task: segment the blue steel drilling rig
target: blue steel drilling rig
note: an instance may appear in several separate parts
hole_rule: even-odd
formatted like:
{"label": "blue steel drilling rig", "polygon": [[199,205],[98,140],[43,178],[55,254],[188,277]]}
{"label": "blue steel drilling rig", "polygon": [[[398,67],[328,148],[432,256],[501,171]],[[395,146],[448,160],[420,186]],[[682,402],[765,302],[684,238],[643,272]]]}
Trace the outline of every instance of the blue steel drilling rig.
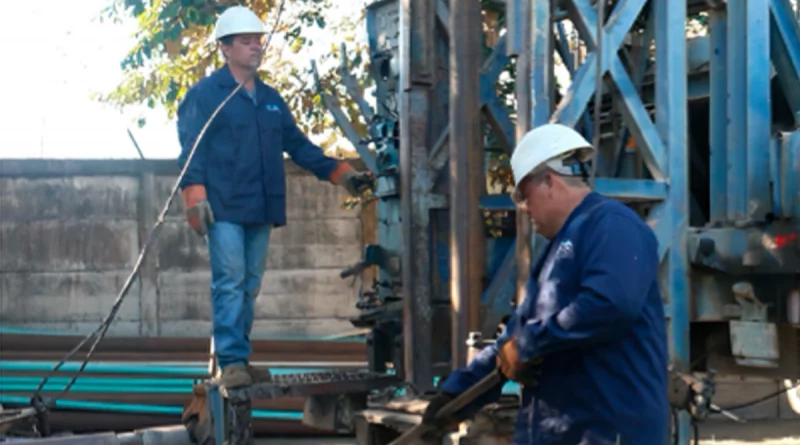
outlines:
{"label": "blue steel drilling rig", "polygon": [[[595,143],[599,153],[592,166],[595,190],[626,202],[650,223],[661,244],[662,274],[673,370],[682,373],[754,375],[775,378],[800,379],[800,134],[796,130],[800,114],[800,29],[791,0],[669,0],[561,0],[454,1],[436,0],[382,0],[368,5],[367,22],[376,107],[371,110],[352,81],[345,82],[370,126],[370,139],[360,138],[329,96],[325,102],[378,180],[376,192],[379,226],[378,244],[368,246],[361,262],[342,276],[376,265],[380,273],[371,288],[364,290],[356,326],[369,327],[370,368],[379,373],[391,368],[418,389],[430,389],[436,378],[467,362],[467,336],[490,338],[518,296],[533,254],[541,245],[523,216],[500,238],[486,239],[484,215],[506,211],[514,222],[515,209],[506,195],[486,190],[486,160],[492,151],[512,152],[515,139],[532,127],[553,121],[573,126]],[[691,418],[703,417],[711,404],[707,397],[702,407],[696,404],[679,414],[677,433],[683,443],[689,443]],[[497,93],[498,77],[510,70],[515,74],[516,111],[511,114]],[[482,14],[489,10],[503,23],[489,55],[478,52],[486,36]],[[566,92],[559,91],[554,69],[557,56],[570,75]],[[687,38],[687,17],[705,20],[705,33]],[[566,24],[577,30],[580,42],[569,42]],[[695,396],[709,396],[694,385]]]}
{"label": "blue steel drilling rig", "polygon": [[[373,193],[377,202],[378,242],[366,247],[362,260],[342,272],[343,279],[375,266],[378,278],[363,289],[354,325],[368,329],[369,373],[346,376],[306,376],[304,380],[270,383],[240,391],[209,390],[212,418],[229,420],[214,423],[215,438],[242,436],[229,444],[246,443],[248,399],[293,394],[309,395],[304,421],[320,426],[355,431],[359,444],[386,444],[419,421],[421,403],[414,395],[433,388],[435,379],[467,363],[469,354],[491,340],[521,294],[533,256],[545,242],[533,234],[526,216],[516,212],[508,195],[487,188],[487,158],[511,154],[515,140],[531,128],[551,121],[573,126],[595,143],[598,154],[591,167],[594,190],[625,202],[647,220],[659,239],[671,361],[670,403],[675,411],[673,435],[664,442],[690,444],[692,423],[719,409],[712,401],[714,373],[800,379],[800,240],[800,27],[790,0],[379,0],[366,7],[371,76],[375,82],[375,108],[366,103],[363,92],[343,65],[344,84],[368,125],[369,137],[360,136],[330,93],[321,90],[322,99],[377,180]],[[503,443],[516,407],[511,399],[477,415],[493,417],[491,422],[473,421],[453,443]],[[498,94],[499,79],[512,73],[515,97],[511,108]],[[688,17],[707,19],[706,34],[686,38]],[[487,236],[486,216],[506,215],[500,236]],[[570,79],[561,91],[555,75],[558,56]],[[486,15],[500,23],[490,39]],[[577,42],[567,38],[567,24],[578,32]],[[493,48],[484,54],[479,50],[485,42]]]}

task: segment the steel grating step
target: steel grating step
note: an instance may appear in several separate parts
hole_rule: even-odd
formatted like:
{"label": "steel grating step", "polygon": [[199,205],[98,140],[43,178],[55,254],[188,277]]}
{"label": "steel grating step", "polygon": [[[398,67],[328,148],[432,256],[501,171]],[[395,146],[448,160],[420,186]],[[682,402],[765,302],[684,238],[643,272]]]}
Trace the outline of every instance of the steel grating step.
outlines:
{"label": "steel grating step", "polygon": [[260,383],[245,387],[228,389],[220,387],[220,392],[223,397],[233,402],[243,402],[251,400],[280,398],[285,397],[301,397],[324,394],[342,394],[367,392],[394,386],[402,382],[398,376],[366,371],[334,371],[332,372],[321,372],[275,375],[270,382]]}

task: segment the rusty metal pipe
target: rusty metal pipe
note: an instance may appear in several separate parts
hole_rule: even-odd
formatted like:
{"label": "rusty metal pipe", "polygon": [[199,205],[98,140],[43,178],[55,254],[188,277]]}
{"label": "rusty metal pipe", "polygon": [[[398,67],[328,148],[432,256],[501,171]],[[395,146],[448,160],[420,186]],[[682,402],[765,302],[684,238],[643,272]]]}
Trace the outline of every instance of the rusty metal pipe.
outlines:
{"label": "rusty metal pipe", "polygon": [[424,185],[429,176],[428,151],[431,142],[430,127],[431,86],[437,65],[434,52],[435,3],[427,0],[400,0],[400,41],[400,71],[399,80],[402,87],[400,98],[400,150],[399,154],[400,174],[402,253],[401,260],[403,295],[403,345],[404,377],[420,390],[430,389],[433,385],[432,350],[430,339],[432,332],[432,290],[431,257],[429,249],[430,237],[430,209],[431,195]]}
{"label": "rusty metal pipe", "polygon": [[[437,412],[436,418],[441,419],[451,416],[488,391],[502,381],[502,374],[496,369],[445,405]],[[409,445],[420,442],[420,440],[425,433],[430,430],[432,426],[426,423],[421,423],[409,430],[388,445]]]}
{"label": "rusty metal pipe", "polygon": [[479,2],[471,1],[450,0],[450,124],[451,128],[450,139],[450,270],[450,287],[452,315],[451,359],[453,370],[467,365],[467,338],[470,331],[480,330],[479,318],[484,259],[483,222],[478,202],[484,188],[484,149],[482,139],[479,92],[480,88],[481,36],[481,6]]}
{"label": "rusty metal pipe", "polygon": [[[532,0],[513,0],[517,12],[522,18],[515,19],[525,25],[514,28],[516,35],[509,39],[522,42],[519,48],[519,55],[516,62],[516,83],[517,117],[516,140],[520,139],[531,129],[533,104],[532,99],[532,33],[531,27],[533,26]],[[516,286],[516,301],[519,305],[524,299],[525,288],[531,265],[531,248],[532,230],[530,218],[526,212],[517,209],[515,216],[516,221],[516,248],[515,252],[517,269]]]}

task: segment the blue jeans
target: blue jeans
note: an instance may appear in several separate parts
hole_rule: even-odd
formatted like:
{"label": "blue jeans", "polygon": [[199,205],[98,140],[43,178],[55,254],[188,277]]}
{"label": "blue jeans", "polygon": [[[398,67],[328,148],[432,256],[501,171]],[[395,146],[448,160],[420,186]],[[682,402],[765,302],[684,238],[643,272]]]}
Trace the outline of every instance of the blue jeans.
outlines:
{"label": "blue jeans", "polygon": [[254,301],[258,295],[265,266],[271,230],[270,225],[243,225],[226,222],[216,222],[209,227],[207,237],[212,277],[211,285],[212,305],[212,324],[215,353],[219,367],[223,369],[233,364],[246,365],[249,361],[251,349],[249,336],[252,328],[254,317]]}

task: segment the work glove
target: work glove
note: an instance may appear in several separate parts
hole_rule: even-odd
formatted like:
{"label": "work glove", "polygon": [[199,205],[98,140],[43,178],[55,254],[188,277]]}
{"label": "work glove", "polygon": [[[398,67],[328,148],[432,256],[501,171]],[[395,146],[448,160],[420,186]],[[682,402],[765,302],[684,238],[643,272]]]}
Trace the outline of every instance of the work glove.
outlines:
{"label": "work glove", "polygon": [[184,205],[186,219],[188,223],[198,235],[205,236],[208,231],[208,227],[212,225],[215,221],[211,207],[207,200],[205,187],[202,185],[190,185],[183,189],[181,193]]}
{"label": "work glove", "polygon": [[354,172],[346,172],[342,177],[343,185],[352,196],[360,196],[366,191],[373,188],[374,180],[371,172],[367,171],[363,172]]}
{"label": "work glove", "polygon": [[439,391],[429,401],[428,405],[422,416],[422,422],[430,426],[432,430],[423,435],[423,439],[429,441],[433,439],[437,434],[451,426],[458,424],[459,419],[453,416],[449,416],[437,419],[436,417],[441,408],[453,400],[458,395]]}
{"label": "work glove", "polygon": [[519,353],[516,341],[516,337],[512,337],[504,342],[498,351],[496,361],[497,367],[504,376],[508,379],[519,383],[525,386],[535,386],[540,369],[538,365],[542,363],[542,359],[538,357],[529,362],[520,362]]}
{"label": "work glove", "polygon": [[330,176],[330,181],[345,188],[351,196],[357,197],[364,193],[367,189],[372,189],[374,185],[374,179],[371,171],[360,172],[356,171],[348,162],[340,162],[338,166]]}

